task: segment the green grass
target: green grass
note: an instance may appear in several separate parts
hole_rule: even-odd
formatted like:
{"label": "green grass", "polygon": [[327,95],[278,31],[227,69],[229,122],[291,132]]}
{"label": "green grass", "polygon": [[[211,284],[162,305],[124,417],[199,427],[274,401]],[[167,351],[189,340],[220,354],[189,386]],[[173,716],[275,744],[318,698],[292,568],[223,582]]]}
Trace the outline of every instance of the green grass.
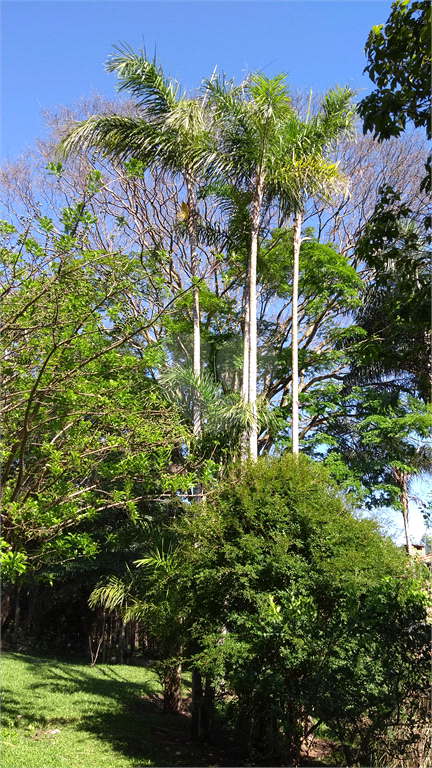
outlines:
{"label": "green grass", "polygon": [[2,658],[2,682],[3,696],[1,742],[1,768],[139,768],[146,766],[195,766],[217,764],[211,754],[192,744],[189,737],[190,721],[185,715],[170,716],[162,714],[159,707],[142,697],[161,692],[158,680],[153,670],[140,667],[101,664],[92,668],[88,665],[38,657],[17,653],[3,653]]}

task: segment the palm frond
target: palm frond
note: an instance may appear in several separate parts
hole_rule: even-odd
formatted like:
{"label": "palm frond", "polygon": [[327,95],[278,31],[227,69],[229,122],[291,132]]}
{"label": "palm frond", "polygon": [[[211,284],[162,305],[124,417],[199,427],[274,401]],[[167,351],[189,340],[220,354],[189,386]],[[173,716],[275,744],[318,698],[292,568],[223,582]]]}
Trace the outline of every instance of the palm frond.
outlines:
{"label": "palm frond", "polygon": [[142,119],[113,114],[111,115],[96,115],[72,127],[60,143],[57,150],[57,156],[61,159],[67,158],[70,154],[92,150],[98,151],[102,157],[111,157],[120,161],[124,161],[133,157],[147,164],[153,159],[155,153],[156,135],[154,127]]}
{"label": "palm frond", "polygon": [[257,420],[259,430],[265,430],[272,434],[279,429],[278,414],[272,408],[264,396],[260,396],[257,401],[257,416],[254,415],[254,409],[251,404],[245,403],[240,394],[233,392],[223,393],[220,384],[214,382],[210,375],[204,371],[199,378],[195,376],[192,369],[185,366],[174,366],[160,378],[169,399],[191,422],[193,414],[193,403],[198,403],[201,411],[201,422],[202,428],[199,442],[202,449],[209,445],[214,452],[216,446],[221,450],[233,457],[242,453],[242,438]]}
{"label": "palm frond", "polygon": [[124,607],[125,602],[129,596],[130,590],[130,584],[126,581],[114,576],[110,576],[106,582],[98,584],[92,592],[89,598],[89,607],[93,609],[100,605],[109,611],[119,610]]}
{"label": "palm frond", "polygon": [[150,552],[148,556],[134,561],[135,566],[151,571],[158,579],[161,575],[168,577],[174,575],[178,572],[179,562],[179,555],[170,541],[167,546],[162,538],[161,544]]}
{"label": "palm frond", "polygon": [[116,52],[110,55],[105,65],[107,72],[117,72],[118,82],[117,91],[128,91],[134,96],[137,105],[145,109],[147,116],[158,121],[168,113],[175,105],[178,98],[179,85],[176,80],[165,76],[162,69],[155,59],[150,62],[142,49],[137,55],[129,46],[114,46]]}
{"label": "palm frond", "polygon": [[292,111],[289,93],[285,83],[286,76],[282,73],[272,78],[269,78],[258,72],[254,72],[247,83],[246,89],[250,99],[251,111],[255,113],[259,116],[260,122],[264,125],[270,122],[276,123],[285,120]]}
{"label": "palm frond", "polygon": [[346,86],[342,88],[338,86],[326,92],[322,100],[320,111],[313,122],[316,129],[322,136],[324,146],[339,140],[344,137],[353,139],[355,135],[355,119],[357,114],[355,105],[352,100],[355,95],[355,91]]}

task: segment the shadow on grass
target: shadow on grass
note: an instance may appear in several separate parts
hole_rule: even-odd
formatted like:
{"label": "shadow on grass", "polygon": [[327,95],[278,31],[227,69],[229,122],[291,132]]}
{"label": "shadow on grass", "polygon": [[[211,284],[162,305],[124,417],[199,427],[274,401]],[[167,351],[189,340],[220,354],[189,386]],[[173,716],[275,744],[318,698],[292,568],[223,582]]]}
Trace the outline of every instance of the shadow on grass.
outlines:
{"label": "shadow on grass", "polygon": [[[143,670],[143,681],[131,681],[122,671],[122,667],[88,667],[70,662],[13,654],[15,658],[23,662],[27,670],[31,673],[33,681],[25,686],[26,693],[22,698],[18,698],[16,680],[13,688],[5,684],[3,688],[3,712],[12,717],[24,719],[28,722],[48,722],[53,723],[56,719],[54,711],[48,715],[43,712],[49,704],[49,694],[70,695],[74,694],[89,695],[95,699],[88,701],[92,708],[101,710],[113,703],[123,704],[143,694],[152,694],[157,686],[157,681],[149,679],[149,673]],[[69,721],[79,718],[66,717],[62,720]],[[77,715],[81,715],[80,707],[77,706]],[[56,721],[62,721],[61,717]]]}
{"label": "shadow on grass", "polygon": [[[163,713],[161,696],[155,692],[159,686],[150,669],[142,668],[143,681],[130,681],[131,667],[101,665],[93,668],[75,663],[13,654],[23,662],[32,675],[32,682],[27,686],[23,697],[19,699],[15,690],[4,685],[2,714],[12,721],[37,725],[64,725],[90,734],[130,761],[135,768],[151,765],[160,767],[239,766],[251,765],[247,758],[246,745],[241,739],[233,739],[220,722],[215,721],[210,745],[198,743],[191,738],[191,718],[188,712],[176,715]],[[84,707],[75,696],[73,701],[74,709],[53,711],[54,701],[50,710],[49,694],[80,695],[86,699]],[[304,765],[324,766],[319,759],[305,760]]]}
{"label": "shadow on grass", "polygon": [[[191,739],[191,719],[189,713],[174,715],[163,713],[161,695],[154,692],[159,689],[156,677],[146,668],[101,665],[90,668],[78,663],[13,654],[31,674],[31,682],[24,687],[22,699],[17,696],[17,679],[13,690],[6,685],[3,690],[3,716],[18,725],[57,726],[62,724],[90,734],[130,760],[136,768],[150,764],[156,766],[245,766],[244,754],[217,723],[211,744],[201,744]],[[50,702],[50,694],[69,696],[74,694],[73,707],[68,703],[62,713],[58,698]],[[130,681],[131,669],[142,670],[142,681]],[[76,694],[86,699],[85,706],[81,706]]]}
{"label": "shadow on grass", "polygon": [[243,766],[248,764],[243,749],[239,749],[220,725],[216,724],[210,744],[201,744],[191,739],[191,719],[188,713],[173,715],[167,714],[162,711],[161,701],[154,698],[140,697],[124,707],[122,712],[105,712],[96,718],[88,718],[80,723],[80,727],[110,743],[111,747],[133,760],[137,768],[146,761],[150,761],[153,765],[162,767],[167,766]]}

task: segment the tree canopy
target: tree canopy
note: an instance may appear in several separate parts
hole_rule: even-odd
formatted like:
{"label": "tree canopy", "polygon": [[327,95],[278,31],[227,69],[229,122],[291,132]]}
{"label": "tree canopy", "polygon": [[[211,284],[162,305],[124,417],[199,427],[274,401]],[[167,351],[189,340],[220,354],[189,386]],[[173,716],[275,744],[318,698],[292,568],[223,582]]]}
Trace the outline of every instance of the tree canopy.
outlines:
{"label": "tree canopy", "polygon": [[392,11],[385,25],[374,26],[369,34],[365,48],[368,61],[365,71],[377,87],[371,94],[363,99],[359,106],[359,112],[364,122],[364,131],[374,131],[374,136],[380,140],[399,135],[406,128],[407,122],[412,122],[415,127],[425,127],[429,139],[431,135],[430,110],[431,22],[431,7],[428,0],[397,0],[392,5]]}

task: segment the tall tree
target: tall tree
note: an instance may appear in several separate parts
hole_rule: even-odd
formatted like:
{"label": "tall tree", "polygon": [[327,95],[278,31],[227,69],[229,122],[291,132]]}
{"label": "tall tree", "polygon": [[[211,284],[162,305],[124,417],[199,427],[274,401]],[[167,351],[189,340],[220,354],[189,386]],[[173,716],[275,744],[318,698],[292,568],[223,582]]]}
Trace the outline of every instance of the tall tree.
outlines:
{"label": "tall tree", "polygon": [[[284,83],[284,75],[279,75],[271,79],[256,73],[238,86],[219,76],[205,83],[205,91],[218,128],[217,142],[218,153],[213,162],[211,170],[215,176],[231,182],[248,193],[250,209],[250,242],[246,273],[246,284],[244,294],[243,396],[250,405],[252,418],[248,437],[249,453],[252,459],[256,459],[258,433],[256,404],[257,392],[257,325],[256,300],[258,242],[264,198],[270,191],[269,184],[270,178],[274,180],[273,169],[275,165],[280,169],[282,150],[280,136],[281,128],[292,112],[288,91]],[[278,189],[283,190],[283,181],[281,177]]]}
{"label": "tall tree", "polygon": [[295,456],[299,453],[298,333],[298,304],[299,260],[303,211],[308,197],[315,196],[328,199],[346,186],[346,179],[338,172],[338,165],[329,156],[334,153],[336,143],[342,138],[353,135],[355,111],[352,101],[353,92],[347,88],[341,89],[337,88],[328,92],[323,98],[320,111],[309,120],[308,113],[304,122],[296,116],[287,123],[284,139],[289,152],[288,159],[289,165],[285,172],[292,189],[293,225],[293,280],[292,303],[292,451]]}
{"label": "tall tree", "polygon": [[[1,222],[2,323],[1,330],[3,451],[2,456],[2,506],[3,560],[11,580],[20,572],[37,570],[45,562],[54,562],[74,555],[95,553],[92,537],[76,529],[78,524],[109,508],[125,510],[133,519],[140,499],[162,489],[150,479],[157,464],[168,467],[174,447],[183,442],[185,433],[174,413],[144,370],[157,351],[148,347],[146,356],[137,357],[130,342],[151,327],[156,318],[140,302],[136,285],[140,285],[139,262],[122,254],[89,250],[87,244],[88,231],[97,224],[80,203],[63,210],[63,226],[59,230],[47,216],[28,222],[21,232],[5,222]],[[179,482],[167,473],[169,487]],[[134,303],[142,312],[134,314]],[[184,489],[190,487],[190,477]]]}
{"label": "tall tree", "polygon": [[[133,94],[138,113],[132,117],[117,114],[93,116],[69,130],[58,148],[59,157],[63,157],[73,152],[92,149],[100,152],[102,156],[123,162],[132,160],[139,163],[142,170],[157,165],[175,175],[181,175],[185,181],[187,202],[182,204],[179,217],[186,220],[189,240],[193,303],[193,368],[195,376],[199,379],[201,369],[200,340],[200,316],[198,282],[197,245],[197,214],[196,193],[197,175],[211,156],[210,125],[203,99],[188,97],[185,92],[180,93],[178,83],[171,78],[165,76],[160,66],[148,60],[144,51],[136,54],[128,48],[120,49],[108,59],[106,66],[107,72],[116,72],[119,80],[118,90]],[[200,411],[197,403],[194,408],[193,422],[195,436],[200,433]]]}
{"label": "tall tree", "polygon": [[256,314],[258,241],[264,205],[276,204],[285,217],[294,211],[293,341],[293,394],[293,452],[298,453],[298,409],[297,320],[296,316],[298,275],[298,257],[301,239],[301,216],[306,196],[320,192],[324,196],[337,187],[341,178],[336,165],[328,156],[337,138],[353,130],[354,107],[350,104],[353,92],[346,88],[329,92],[323,101],[321,113],[307,123],[301,121],[291,106],[289,94],[282,75],[269,79],[260,74],[254,74],[239,86],[220,78],[214,78],[205,85],[218,125],[218,144],[220,151],[212,167],[213,173],[230,178],[230,182],[248,191],[250,198],[250,244],[246,275],[243,374],[243,390],[252,409],[253,425],[249,434],[249,455],[256,459],[258,434],[256,414],[257,380],[257,323]]}

